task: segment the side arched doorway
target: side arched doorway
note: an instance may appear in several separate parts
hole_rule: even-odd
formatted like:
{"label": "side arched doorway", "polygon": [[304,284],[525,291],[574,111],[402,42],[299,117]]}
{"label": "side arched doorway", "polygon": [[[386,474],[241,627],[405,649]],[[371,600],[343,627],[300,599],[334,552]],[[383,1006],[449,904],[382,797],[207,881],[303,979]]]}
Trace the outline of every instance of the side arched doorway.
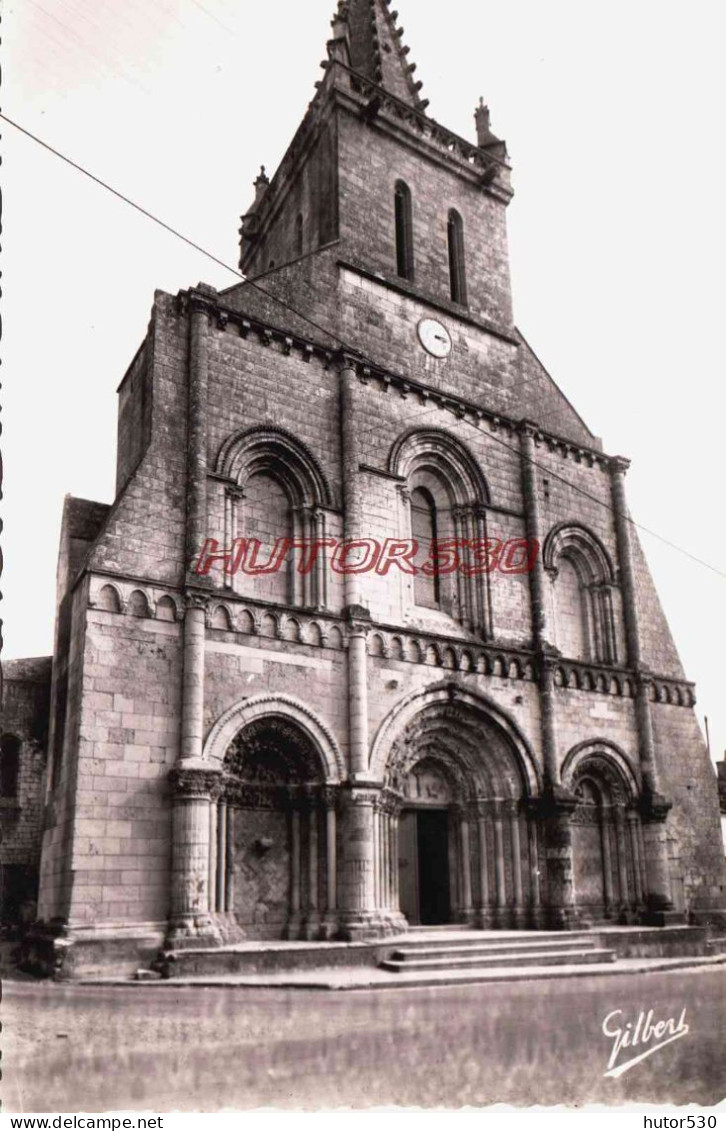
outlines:
{"label": "side arched doorway", "polygon": [[319,938],[332,934],[336,926],[337,831],[336,816],[337,790],[326,786],[324,767],[313,740],[299,724],[287,718],[270,715],[256,719],[241,729],[226,748],[217,798],[211,809],[210,854],[210,906],[224,938],[242,935],[248,939]]}
{"label": "side arched doorway", "polygon": [[590,923],[607,920],[622,922],[636,921],[643,912],[646,883],[644,871],[644,847],[636,791],[615,760],[605,752],[595,752],[584,757],[572,768],[571,785],[578,802],[572,816],[572,845],[575,900],[578,912]]}

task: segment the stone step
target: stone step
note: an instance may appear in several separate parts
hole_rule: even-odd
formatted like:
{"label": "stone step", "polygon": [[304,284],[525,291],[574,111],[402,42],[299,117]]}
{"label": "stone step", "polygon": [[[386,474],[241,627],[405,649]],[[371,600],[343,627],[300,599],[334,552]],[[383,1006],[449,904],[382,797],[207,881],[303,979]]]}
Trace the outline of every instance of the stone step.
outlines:
{"label": "stone step", "polygon": [[600,948],[562,951],[548,950],[530,953],[525,964],[519,956],[508,954],[484,955],[480,953],[455,957],[427,958],[407,958],[403,960],[388,959],[380,964],[381,969],[395,973],[421,973],[429,971],[452,971],[464,969],[484,971],[499,967],[511,967],[516,966],[523,970],[532,967],[559,965],[576,966],[611,963],[615,962],[615,953],[611,950]]}
{"label": "stone step", "polygon": [[596,948],[597,939],[572,940],[568,939],[551,943],[535,940],[518,943],[505,943],[485,941],[481,942],[471,942],[461,945],[406,947],[396,948],[389,957],[396,960],[418,959],[428,957],[450,957],[478,955],[509,955],[514,958],[527,957],[532,953],[540,953],[545,950],[560,953],[566,953]]}
{"label": "stone step", "polygon": [[597,935],[586,932],[541,932],[475,931],[470,928],[463,937],[433,931],[429,928],[427,933],[417,937],[407,934],[394,941],[406,949],[443,949],[451,947],[495,947],[508,946],[541,948],[551,945],[596,945],[600,941]]}

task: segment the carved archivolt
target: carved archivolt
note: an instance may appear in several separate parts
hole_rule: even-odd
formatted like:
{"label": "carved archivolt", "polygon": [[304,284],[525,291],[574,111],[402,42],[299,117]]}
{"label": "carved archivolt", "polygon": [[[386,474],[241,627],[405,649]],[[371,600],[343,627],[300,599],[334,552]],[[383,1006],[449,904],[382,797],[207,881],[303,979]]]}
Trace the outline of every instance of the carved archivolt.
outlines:
{"label": "carved archivolt", "polygon": [[563,784],[570,787],[576,794],[579,783],[585,779],[593,779],[605,799],[609,799],[616,804],[633,804],[640,794],[639,776],[629,756],[611,741],[598,739],[580,743],[569,752],[562,767],[562,776]]}
{"label": "carved archivolt", "polygon": [[459,798],[537,796],[540,792],[540,775],[531,748],[515,723],[499,706],[485,697],[452,684],[439,684],[407,696],[390,713],[380,726],[374,740],[371,755],[371,774],[374,780],[382,780],[401,793],[405,790],[405,778],[419,761],[429,758],[444,770]]}
{"label": "carved archivolt", "polygon": [[447,487],[452,505],[483,504],[490,500],[489,488],[477,461],[470,451],[460,440],[444,429],[432,428],[426,429],[414,428],[404,433],[394,444],[389,455],[388,468],[391,473],[399,476],[409,482],[416,471],[424,467],[435,469]]}
{"label": "carved archivolt", "polygon": [[267,694],[240,701],[223,714],[210,731],[204,746],[203,759],[212,763],[223,764],[229,749],[244,729],[259,721],[277,725],[291,725],[298,729],[312,745],[320,761],[324,779],[327,783],[334,784],[344,780],[346,775],[345,761],[334,736],[325,723],[303,702],[293,697]]}
{"label": "carved archivolt", "polygon": [[217,457],[216,468],[217,474],[243,488],[248,478],[261,471],[274,470],[277,476],[289,485],[290,494],[300,505],[334,507],[333,496],[327,479],[317,459],[307,446],[291,433],[273,425],[265,425],[236,433],[224,442]]}

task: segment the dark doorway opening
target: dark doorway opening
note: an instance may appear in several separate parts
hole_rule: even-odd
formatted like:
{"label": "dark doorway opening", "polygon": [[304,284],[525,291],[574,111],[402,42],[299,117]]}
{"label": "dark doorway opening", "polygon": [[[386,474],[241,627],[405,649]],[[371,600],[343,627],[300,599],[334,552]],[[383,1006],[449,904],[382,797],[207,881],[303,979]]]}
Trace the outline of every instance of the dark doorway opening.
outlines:
{"label": "dark doorway opening", "polygon": [[418,810],[417,816],[418,868],[420,923],[426,925],[441,925],[449,922],[451,916],[448,839],[448,812],[444,810]]}

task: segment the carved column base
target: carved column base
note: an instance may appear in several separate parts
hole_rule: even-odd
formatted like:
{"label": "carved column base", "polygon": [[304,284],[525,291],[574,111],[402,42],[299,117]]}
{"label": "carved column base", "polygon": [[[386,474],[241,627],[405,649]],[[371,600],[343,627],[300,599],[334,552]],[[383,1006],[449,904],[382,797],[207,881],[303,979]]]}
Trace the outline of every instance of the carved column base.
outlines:
{"label": "carved column base", "polygon": [[303,939],[310,941],[320,940],[321,936],[322,926],[320,915],[317,913],[309,913],[305,918],[302,928],[301,934]]}
{"label": "carved column base", "polygon": [[319,938],[323,941],[330,941],[338,938],[340,934],[340,925],[338,913],[331,913],[325,915],[321,922]]}
{"label": "carved column base", "polygon": [[400,933],[400,928],[394,929],[389,917],[380,911],[345,913],[341,920],[339,933],[339,937],[344,941],[356,942],[361,941],[371,941]]}
{"label": "carved column base", "polygon": [[246,940],[246,933],[239,924],[233,912],[215,913],[214,920],[220,935],[223,941],[224,945],[232,945]]}
{"label": "carved column base", "polygon": [[494,909],[490,906],[477,908],[474,925],[478,929],[485,930],[489,930],[493,929],[495,920]]}
{"label": "carved column base", "polygon": [[218,927],[211,915],[207,914],[193,916],[184,916],[170,923],[166,937],[165,946],[169,949],[175,950],[196,949],[202,947],[222,947],[223,939]]}
{"label": "carved column base", "polygon": [[530,917],[528,909],[523,906],[519,907],[515,907],[512,912],[512,922],[515,929],[523,930],[528,926]]}
{"label": "carved column base", "polygon": [[456,914],[456,923],[465,924],[475,926],[477,917],[477,910],[473,907],[466,907],[462,908],[459,908]]}
{"label": "carved column base", "polygon": [[513,924],[512,908],[505,906],[496,908],[494,912],[494,925],[496,929],[507,930],[512,928]]}
{"label": "carved column base", "polygon": [[299,941],[303,937],[303,921],[300,913],[294,913],[289,918],[285,929],[284,936],[288,941]]}
{"label": "carved column base", "polygon": [[544,929],[546,920],[545,909],[540,905],[529,909],[529,924],[531,929],[538,930]]}

